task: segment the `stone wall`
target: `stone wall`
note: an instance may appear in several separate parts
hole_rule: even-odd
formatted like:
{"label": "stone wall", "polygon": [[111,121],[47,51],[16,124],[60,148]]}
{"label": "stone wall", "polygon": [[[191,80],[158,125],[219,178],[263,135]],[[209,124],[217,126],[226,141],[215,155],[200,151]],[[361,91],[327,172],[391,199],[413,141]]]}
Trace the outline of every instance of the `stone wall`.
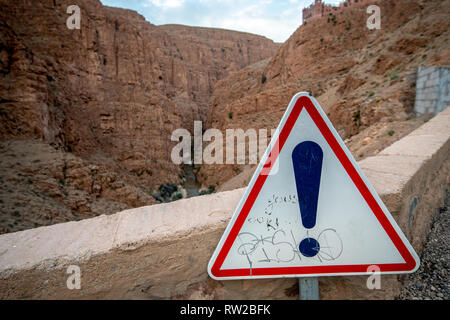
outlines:
{"label": "stone wall", "polygon": [[450,105],[450,66],[440,67],[435,66],[433,67],[419,67],[417,73],[416,95],[415,112],[419,114],[431,113],[436,114],[440,112]]}
{"label": "stone wall", "polygon": [[[209,278],[206,270],[209,259],[234,210],[243,194],[244,188],[232,191],[177,201],[172,203],[134,209],[108,216],[38,228],[0,236],[0,299],[47,299],[51,298],[68,299],[225,299],[298,299],[298,279],[280,279],[233,281],[215,281]],[[450,182],[450,107],[418,129],[389,147],[376,156],[364,159],[359,164],[416,250],[420,254],[430,226],[432,216],[441,205]],[[391,299],[397,297],[408,275],[387,275],[382,277],[381,290],[367,290],[365,276],[320,278],[320,299]],[[77,265],[81,271],[81,290],[69,290],[66,285],[68,277],[67,270],[70,265]]]}

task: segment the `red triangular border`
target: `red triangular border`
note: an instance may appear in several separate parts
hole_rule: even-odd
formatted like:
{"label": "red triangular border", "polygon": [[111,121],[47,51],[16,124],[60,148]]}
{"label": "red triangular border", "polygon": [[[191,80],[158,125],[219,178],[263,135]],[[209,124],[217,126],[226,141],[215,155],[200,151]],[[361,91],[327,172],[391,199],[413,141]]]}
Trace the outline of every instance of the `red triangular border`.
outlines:
{"label": "red triangular border", "polygon": [[[416,262],[408,249],[384,213],[380,206],[359,174],[324,120],[309,97],[305,96],[300,96],[293,107],[289,116],[283,127],[275,144],[275,149],[280,151],[276,154],[270,154],[264,168],[270,168],[275,161],[282,149],[303,108],[305,108],[339,160],[361,194],[405,261],[405,263],[387,264],[377,264],[381,272],[393,272],[412,271],[416,266]],[[267,176],[260,174],[256,180],[240,212],[211,268],[211,274],[217,278],[263,276],[315,274],[367,273],[368,267],[372,265],[349,265],[315,266],[284,267],[276,268],[254,268],[234,269],[220,270],[227,256],[266,180]]]}

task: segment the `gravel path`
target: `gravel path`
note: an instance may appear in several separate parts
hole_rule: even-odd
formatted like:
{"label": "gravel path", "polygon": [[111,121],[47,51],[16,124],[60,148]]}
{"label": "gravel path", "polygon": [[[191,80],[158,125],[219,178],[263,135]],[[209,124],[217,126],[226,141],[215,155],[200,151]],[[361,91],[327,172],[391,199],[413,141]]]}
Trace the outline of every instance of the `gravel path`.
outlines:
{"label": "gravel path", "polygon": [[450,215],[449,217],[450,192],[448,192],[446,198],[445,207],[438,212],[433,219],[433,224],[421,257],[421,265],[418,271],[410,276],[407,284],[400,295],[398,299],[407,300],[449,300],[450,294],[450,283],[448,279],[449,272],[450,250]]}

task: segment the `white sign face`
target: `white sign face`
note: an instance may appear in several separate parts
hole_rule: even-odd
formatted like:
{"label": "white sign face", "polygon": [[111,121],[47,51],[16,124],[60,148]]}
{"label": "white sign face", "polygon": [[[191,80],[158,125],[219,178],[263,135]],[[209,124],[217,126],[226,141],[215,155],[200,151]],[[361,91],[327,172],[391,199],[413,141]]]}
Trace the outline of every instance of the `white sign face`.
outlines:
{"label": "white sign face", "polygon": [[315,99],[304,93],[298,93],[292,100],[268,148],[217,247],[208,265],[208,274],[216,280],[267,278],[371,274],[374,266],[378,267],[381,273],[412,273],[419,267],[419,258],[412,247],[363,173]]}

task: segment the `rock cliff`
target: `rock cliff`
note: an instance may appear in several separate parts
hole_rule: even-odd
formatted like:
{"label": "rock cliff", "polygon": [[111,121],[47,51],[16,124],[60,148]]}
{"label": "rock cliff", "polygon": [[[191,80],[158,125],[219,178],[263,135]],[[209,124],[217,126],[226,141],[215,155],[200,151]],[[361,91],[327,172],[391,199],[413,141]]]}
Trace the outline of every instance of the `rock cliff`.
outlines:
{"label": "rock cliff", "polygon": [[[132,198],[117,191],[107,195],[111,187],[106,184],[95,192],[90,187],[73,186],[86,192],[84,202],[92,204],[93,199],[105,198],[118,203],[120,208],[152,203],[151,190],[167,182],[179,183],[180,168],[170,161],[171,132],[177,128],[192,128],[194,120],[207,120],[209,100],[216,82],[232,72],[273,55],[279,45],[261,36],[225,30],[176,26],[154,26],[134,11],[103,6],[98,0],[76,1],[81,10],[81,30],[69,30],[65,24],[69,16],[66,11],[73,2],[66,0],[22,1],[0,0],[0,120],[0,139],[4,142],[22,140],[3,147],[19,158],[25,144],[39,143],[44,151],[48,145],[62,158],[73,157],[89,172],[91,165],[126,182],[129,187],[139,189]],[[7,189],[14,189],[14,182],[5,182],[5,202],[11,202]],[[82,209],[74,208],[75,212],[90,212],[87,205]],[[5,205],[1,210],[10,212],[16,209]],[[4,165],[10,162],[2,155]],[[62,193],[62,199],[71,198]],[[19,159],[18,165],[26,166]],[[11,169],[3,166],[2,171]]]}
{"label": "rock cliff", "polygon": [[[360,6],[309,21],[303,25],[282,45],[273,58],[250,66],[218,82],[210,103],[211,115],[208,121],[209,127],[221,129],[229,128],[256,129],[265,128],[269,130],[276,128],[292,96],[298,91],[308,91],[318,99],[336,128],[358,160],[374,155],[391,143],[413,130],[426,119],[416,118],[411,112],[414,104],[416,68],[420,65],[450,65],[450,24],[446,13],[450,11],[450,0],[383,0],[371,2],[381,7],[381,30],[370,30],[365,26],[369,16],[366,12],[367,6]],[[247,185],[255,166],[245,165],[203,165],[199,173],[199,179],[206,185],[213,185],[220,190],[237,188]]]}

